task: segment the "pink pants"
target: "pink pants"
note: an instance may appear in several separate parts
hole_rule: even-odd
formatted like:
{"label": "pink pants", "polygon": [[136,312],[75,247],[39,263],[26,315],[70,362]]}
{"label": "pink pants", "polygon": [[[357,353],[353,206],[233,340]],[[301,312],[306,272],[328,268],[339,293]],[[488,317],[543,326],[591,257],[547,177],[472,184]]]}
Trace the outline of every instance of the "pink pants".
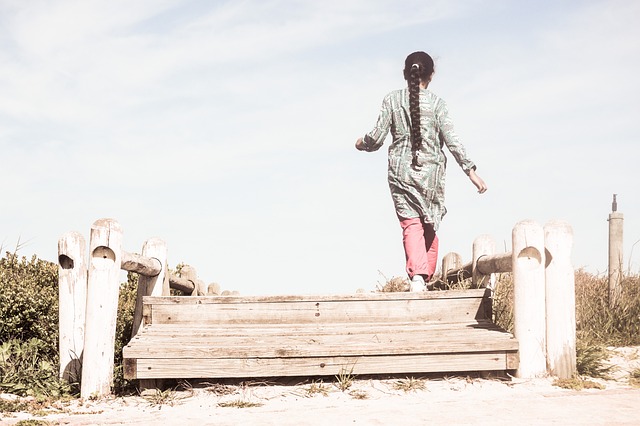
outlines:
{"label": "pink pants", "polygon": [[423,275],[427,281],[432,277],[436,269],[438,253],[438,239],[432,225],[424,222],[419,218],[412,218],[399,221],[403,231],[403,242],[406,258],[406,271],[411,279],[415,275]]}

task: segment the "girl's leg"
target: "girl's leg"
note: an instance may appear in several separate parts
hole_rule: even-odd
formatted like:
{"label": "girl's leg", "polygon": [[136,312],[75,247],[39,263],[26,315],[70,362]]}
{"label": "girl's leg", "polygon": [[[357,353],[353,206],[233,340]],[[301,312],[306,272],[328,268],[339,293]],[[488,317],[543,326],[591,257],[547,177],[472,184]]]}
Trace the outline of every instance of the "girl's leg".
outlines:
{"label": "girl's leg", "polygon": [[403,242],[406,259],[406,271],[411,279],[417,274],[427,277],[431,275],[429,267],[429,261],[425,239],[426,231],[421,218],[412,218],[399,221],[403,231]]}
{"label": "girl's leg", "polygon": [[438,255],[438,251],[439,241],[432,224],[423,224],[424,232],[425,246],[427,250],[427,268],[428,274],[427,281],[432,277],[435,272],[437,267]]}

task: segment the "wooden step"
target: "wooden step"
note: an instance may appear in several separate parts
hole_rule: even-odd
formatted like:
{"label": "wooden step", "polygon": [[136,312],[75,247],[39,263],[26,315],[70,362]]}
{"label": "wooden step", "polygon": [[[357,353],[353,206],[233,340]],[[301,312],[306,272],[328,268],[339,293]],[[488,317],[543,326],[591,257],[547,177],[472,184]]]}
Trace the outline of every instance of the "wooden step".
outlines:
{"label": "wooden step", "polygon": [[488,320],[490,301],[485,290],[469,290],[420,293],[376,293],[339,296],[201,297],[144,297],[145,327],[123,350],[125,377],[131,379],[177,378],[222,378],[336,375],[346,371],[355,374],[385,374],[492,370],[514,370],[518,363],[518,341]]}
{"label": "wooden step", "polygon": [[143,313],[145,324],[158,323],[186,324],[261,323],[291,324],[310,323],[356,323],[432,321],[465,322],[476,319],[484,319],[490,309],[490,301],[485,297],[486,289],[476,289],[461,291],[443,291],[412,293],[373,293],[333,296],[266,296],[233,297],[217,296],[185,297],[145,297]]}

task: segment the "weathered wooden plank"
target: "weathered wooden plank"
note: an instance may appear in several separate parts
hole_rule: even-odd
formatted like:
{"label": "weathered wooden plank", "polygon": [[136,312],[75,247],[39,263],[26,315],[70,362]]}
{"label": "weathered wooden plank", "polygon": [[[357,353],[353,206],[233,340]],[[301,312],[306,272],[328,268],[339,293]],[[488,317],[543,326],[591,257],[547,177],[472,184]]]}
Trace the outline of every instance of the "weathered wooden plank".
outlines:
{"label": "weathered wooden plank", "polygon": [[427,330],[417,330],[413,332],[397,333],[370,332],[348,335],[315,335],[299,336],[295,335],[231,336],[210,337],[204,340],[185,338],[163,338],[156,337],[148,340],[147,344],[131,344],[123,352],[126,357],[145,358],[159,357],[193,359],[209,358],[278,357],[345,356],[367,356],[393,354],[415,354],[472,352],[496,350],[517,350],[517,342],[497,331],[477,330],[454,333],[450,332],[438,333]]}
{"label": "weathered wooden plank", "polygon": [[509,370],[515,370],[518,368],[519,364],[519,354],[516,350],[515,352],[511,352],[507,353],[507,354],[506,363],[507,361],[506,369]]}
{"label": "weathered wooden plank", "polygon": [[247,358],[253,357],[266,358],[284,358],[327,356],[377,356],[411,354],[420,355],[442,353],[448,353],[485,352],[491,350],[518,350],[507,342],[495,342],[482,344],[469,342],[465,344],[445,343],[438,347],[432,345],[424,347],[417,345],[411,345],[404,342],[384,342],[377,345],[367,345],[361,344],[357,347],[343,347],[336,345],[326,344],[321,347],[317,345],[312,346],[302,345],[280,345],[274,348],[263,344],[252,345],[239,343],[233,347],[211,348],[195,345],[184,345],[168,347],[164,351],[160,348],[154,347],[141,348],[136,352],[135,347],[125,353],[128,358],[134,358],[141,360],[146,358],[163,357],[188,360]]}
{"label": "weathered wooden plank", "polygon": [[123,358],[123,372],[125,377],[136,377],[137,375],[137,359],[133,358]]}
{"label": "weathered wooden plank", "polygon": [[[517,341],[512,337],[504,336],[497,332],[476,333],[472,336],[458,334],[436,335],[432,333],[421,332],[396,334],[386,334],[319,336],[312,335],[304,336],[228,336],[203,342],[190,338],[175,338],[150,336],[131,343],[125,349],[125,357],[146,356],[152,354],[181,354],[189,350],[200,350],[212,357],[224,357],[228,354],[240,351],[245,354],[253,348],[253,356],[285,356],[285,347],[290,351],[334,351],[340,355],[360,350],[365,351],[387,350],[391,353],[412,351],[420,353],[429,352],[439,352],[483,350],[497,349],[504,350],[517,349]],[[430,339],[427,341],[414,341],[417,339]],[[360,344],[358,348],[353,347]]]}
{"label": "weathered wooden plank", "polygon": [[153,305],[202,304],[240,304],[294,302],[330,302],[353,301],[379,301],[390,300],[394,301],[407,300],[459,299],[464,298],[483,298],[486,294],[486,289],[469,289],[467,290],[455,290],[424,292],[383,292],[361,293],[338,295],[287,295],[265,296],[203,296],[187,298],[181,296],[165,297],[157,297],[149,296],[144,298],[145,302]]}
{"label": "weathered wooden plank", "polygon": [[382,331],[386,333],[394,333],[411,332],[421,329],[436,331],[441,330],[463,330],[470,328],[501,331],[505,331],[493,323],[486,321],[475,321],[467,323],[415,322],[381,323],[311,324],[293,324],[284,326],[280,324],[236,324],[232,326],[226,325],[190,325],[186,327],[182,324],[152,324],[146,327],[144,336],[168,336],[174,338],[188,336],[200,339],[205,339],[209,337],[225,336],[280,335],[300,335],[349,334],[368,333]]}
{"label": "weathered wooden plank", "polygon": [[481,299],[471,298],[454,299],[362,301],[294,302],[235,304],[179,304],[175,305],[153,304],[152,323],[190,324],[195,323],[205,324],[214,323],[276,323],[280,324],[307,323],[391,322],[396,321],[440,321],[447,322],[468,321],[485,317],[484,307],[481,303]]}
{"label": "weathered wooden plank", "polygon": [[152,315],[153,305],[149,304],[144,304],[143,302],[142,311],[142,321],[141,326],[143,326],[148,325],[152,323]]}
{"label": "weathered wooden plank", "polygon": [[191,342],[213,344],[220,340],[237,339],[255,340],[268,337],[297,339],[315,337],[342,339],[348,339],[358,335],[376,336],[380,338],[384,336],[402,336],[407,335],[413,338],[415,334],[424,334],[431,338],[456,338],[456,336],[467,336],[471,338],[485,338],[489,336],[499,336],[509,340],[513,337],[498,327],[489,325],[463,326],[456,324],[440,324],[405,325],[401,326],[395,325],[381,326],[377,323],[377,327],[364,327],[351,325],[341,328],[333,326],[325,327],[318,327],[314,325],[307,328],[303,327],[287,328],[243,327],[238,329],[230,328],[224,329],[216,328],[212,329],[204,328],[188,329],[171,326],[167,331],[162,327],[150,327],[130,342],[130,346],[142,341],[173,342]]}
{"label": "weathered wooden plank", "polygon": [[202,359],[197,361],[187,360],[158,358],[138,360],[136,376],[127,379],[142,378],[220,378],[255,377],[304,376],[333,376],[342,372],[356,374],[392,374],[415,373],[502,370],[507,369],[506,354],[502,352],[485,353],[383,356],[375,357],[322,357],[304,358],[232,359],[220,360]]}

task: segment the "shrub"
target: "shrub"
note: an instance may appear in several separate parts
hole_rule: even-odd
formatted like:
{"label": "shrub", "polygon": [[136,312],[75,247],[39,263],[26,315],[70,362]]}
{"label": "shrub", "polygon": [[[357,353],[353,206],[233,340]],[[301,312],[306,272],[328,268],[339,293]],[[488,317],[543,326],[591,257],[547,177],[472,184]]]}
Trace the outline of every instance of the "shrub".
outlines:
{"label": "shrub", "polygon": [[123,348],[127,345],[131,338],[133,319],[137,295],[138,279],[138,274],[129,272],[127,282],[121,285],[119,295],[118,310],[116,326],[116,333],[114,349],[114,393],[119,394],[127,393],[134,390],[134,382],[124,379],[124,374],[122,362],[123,358],[122,353]]}
{"label": "shrub", "polygon": [[0,319],[0,341],[4,342],[14,339],[24,341],[35,339],[42,341],[39,354],[53,358],[58,356],[58,272],[56,264],[38,259],[34,255],[29,261],[23,256],[20,260],[17,255],[7,252],[5,257],[0,259]]}
{"label": "shrub", "polygon": [[0,391],[20,395],[59,397],[70,392],[72,388],[66,383],[58,378],[59,370],[57,357],[53,359],[47,354],[48,342],[36,338],[32,338],[23,342],[17,339],[13,339],[0,344]]}
{"label": "shrub", "polygon": [[70,391],[70,387],[58,378],[59,361],[58,350],[58,290],[57,265],[38,259],[34,256],[29,260],[11,253],[6,253],[6,257],[0,259],[0,329],[0,391],[22,395],[45,396],[59,396]]}

